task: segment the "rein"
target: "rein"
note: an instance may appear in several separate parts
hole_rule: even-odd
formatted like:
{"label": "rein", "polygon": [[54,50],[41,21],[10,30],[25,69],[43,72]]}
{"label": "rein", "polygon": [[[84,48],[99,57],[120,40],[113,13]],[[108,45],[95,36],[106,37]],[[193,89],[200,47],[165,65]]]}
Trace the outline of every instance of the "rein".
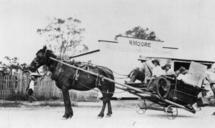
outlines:
{"label": "rein", "polygon": [[94,76],[97,76],[103,78],[103,76],[93,72],[85,70],[76,66],[69,64],[59,60],[52,57],[49,58],[55,61],[68,66],[75,69],[88,73]]}

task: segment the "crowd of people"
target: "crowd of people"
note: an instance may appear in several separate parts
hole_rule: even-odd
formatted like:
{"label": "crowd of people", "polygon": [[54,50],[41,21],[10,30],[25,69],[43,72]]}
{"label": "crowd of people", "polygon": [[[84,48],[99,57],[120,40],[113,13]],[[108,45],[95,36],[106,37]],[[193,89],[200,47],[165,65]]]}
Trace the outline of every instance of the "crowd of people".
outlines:
{"label": "crowd of people", "polygon": [[[139,80],[144,83],[148,83],[152,78],[162,76],[160,75],[165,75],[174,76],[179,80],[186,82],[187,77],[189,80],[188,74],[189,76],[188,71],[186,68],[182,67],[175,71],[174,70],[170,62],[167,63],[162,66],[161,65],[159,60],[157,59],[151,59],[143,57],[140,57],[138,60],[140,61],[139,66],[130,72],[129,76],[130,80],[126,82],[129,84],[129,83],[133,83],[137,80]],[[210,85],[210,89],[214,96],[215,94],[215,63],[213,64],[212,64],[210,68],[209,67],[205,73],[204,72],[203,78],[201,82],[202,85],[201,86],[203,87],[207,85]]]}
{"label": "crowd of people", "polygon": [[[129,75],[130,79],[130,83],[137,81],[135,80],[140,80],[142,82],[146,83],[153,77],[157,77],[163,75],[171,75],[175,74],[175,73],[171,67],[172,67],[170,63],[166,63],[166,64],[162,66],[160,65],[160,61],[156,59],[151,60],[147,58],[143,57],[141,57],[138,59],[140,62],[140,63],[138,67],[131,71]],[[140,77],[139,74],[142,74]]]}

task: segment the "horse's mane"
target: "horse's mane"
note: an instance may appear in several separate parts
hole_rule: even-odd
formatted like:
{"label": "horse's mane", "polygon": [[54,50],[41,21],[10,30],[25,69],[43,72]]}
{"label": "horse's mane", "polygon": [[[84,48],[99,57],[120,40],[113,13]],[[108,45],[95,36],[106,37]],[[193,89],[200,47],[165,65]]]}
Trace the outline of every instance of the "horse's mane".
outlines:
{"label": "horse's mane", "polygon": [[51,57],[57,58],[55,57],[57,57],[52,50],[48,50],[46,51],[48,56]]}
{"label": "horse's mane", "polygon": [[54,53],[53,51],[48,49],[44,51],[44,49],[40,49],[36,54],[37,55],[42,52],[43,54],[45,52],[47,56],[56,58],[57,57]]}

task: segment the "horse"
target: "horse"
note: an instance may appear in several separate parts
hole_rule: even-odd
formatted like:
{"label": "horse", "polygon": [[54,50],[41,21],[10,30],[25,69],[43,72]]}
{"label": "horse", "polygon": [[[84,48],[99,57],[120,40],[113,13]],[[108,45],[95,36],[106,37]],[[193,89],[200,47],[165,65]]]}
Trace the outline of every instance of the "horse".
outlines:
{"label": "horse", "polygon": [[[50,58],[53,58],[58,59],[56,55],[52,51],[48,49],[45,46],[37,52],[35,57],[28,68],[29,68],[30,71],[35,72],[40,66],[44,65],[48,67],[48,69],[51,73],[51,79],[55,81],[57,87],[62,90],[64,104],[65,108],[65,112],[63,116],[63,118],[67,119],[72,117],[73,115],[73,110],[71,104],[69,93],[69,90],[72,89],[80,91],[84,91],[89,90],[96,88],[98,88],[101,92],[103,97],[102,98],[103,103],[102,108],[99,114],[97,116],[101,118],[104,117],[104,113],[107,103],[108,109],[107,116],[111,116],[112,114],[111,97],[113,96],[115,89],[115,83],[105,80],[98,76],[95,76],[80,70],[70,67],[52,59]],[[108,78],[114,80],[114,76],[112,70],[106,67],[97,65],[78,63],[74,61],[70,61],[69,64],[79,67],[100,75],[100,76]]]}

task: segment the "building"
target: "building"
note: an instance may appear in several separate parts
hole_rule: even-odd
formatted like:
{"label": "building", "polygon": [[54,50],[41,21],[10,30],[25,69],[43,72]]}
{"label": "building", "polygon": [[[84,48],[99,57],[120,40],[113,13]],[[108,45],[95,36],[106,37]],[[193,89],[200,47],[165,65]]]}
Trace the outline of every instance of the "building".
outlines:
{"label": "building", "polygon": [[[131,70],[132,69],[137,66],[138,62],[139,63],[137,59],[141,56],[150,57],[158,57],[162,56],[163,57],[170,58],[174,57],[175,51],[179,50],[177,49],[179,48],[173,47],[165,46],[165,42],[159,41],[155,41],[138,39],[126,37],[118,37],[116,41],[99,40],[99,47],[101,51],[99,55],[99,59],[95,60],[96,63],[106,66],[117,72],[121,74],[128,74]],[[161,65],[165,63],[166,62],[162,61]],[[162,59],[165,60],[167,59]]]}

